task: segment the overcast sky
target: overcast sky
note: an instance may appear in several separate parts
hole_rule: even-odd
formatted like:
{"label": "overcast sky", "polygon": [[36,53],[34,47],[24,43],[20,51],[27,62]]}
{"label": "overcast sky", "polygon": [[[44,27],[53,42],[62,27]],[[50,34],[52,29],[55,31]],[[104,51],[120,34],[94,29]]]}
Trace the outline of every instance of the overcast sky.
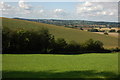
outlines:
{"label": "overcast sky", "polygon": [[[11,18],[16,17],[25,18],[29,18],[46,19],[61,19],[82,20],[99,21],[110,21],[114,22],[118,21],[118,0],[105,0],[109,2],[104,2],[104,0],[77,0],[75,1],[71,0],[68,2],[53,2],[47,2],[51,0],[43,0],[45,1],[41,0],[41,2],[37,0],[33,0],[35,1],[33,2],[32,3],[31,0],[16,0],[16,2],[12,2],[11,0],[4,0],[4,3],[3,0],[0,0],[0,12],[2,12],[2,17],[7,17]],[[68,0],[63,0],[66,1]],[[29,1],[31,2],[27,2]],[[11,2],[8,2],[9,1]]]}

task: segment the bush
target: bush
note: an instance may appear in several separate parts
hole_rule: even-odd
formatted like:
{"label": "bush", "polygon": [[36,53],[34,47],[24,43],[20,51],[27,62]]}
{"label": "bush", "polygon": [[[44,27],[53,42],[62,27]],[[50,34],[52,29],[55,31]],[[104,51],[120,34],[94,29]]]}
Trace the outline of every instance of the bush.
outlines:
{"label": "bush", "polygon": [[111,49],[112,52],[120,52],[120,48],[118,47]]}
{"label": "bush", "polygon": [[67,51],[70,52],[76,52],[81,51],[81,45],[75,42],[76,41],[71,41],[67,46]]}
{"label": "bush", "polygon": [[99,32],[98,29],[88,29],[89,32]]}
{"label": "bush", "polygon": [[89,40],[85,42],[84,46],[85,50],[89,52],[90,51],[91,52],[98,51],[98,52],[104,49],[103,47],[103,43],[97,40],[97,41],[92,40],[94,39],[89,39]]}
{"label": "bush", "polygon": [[116,32],[116,30],[114,29],[112,29],[108,32]]}
{"label": "bush", "polygon": [[120,33],[120,30],[118,30],[117,33]]}
{"label": "bush", "polygon": [[58,38],[59,39],[55,40],[55,43],[53,45],[53,52],[56,53],[60,53],[64,51],[65,51],[65,50],[67,46],[67,42],[62,38]]}
{"label": "bush", "polygon": [[8,51],[8,50],[10,46],[10,39],[11,35],[10,37],[11,31],[9,28],[3,28],[2,33],[2,51],[5,52],[3,51]]}
{"label": "bush", "polygon": [[110,35],[106,32],[104,32],[105,35]]}

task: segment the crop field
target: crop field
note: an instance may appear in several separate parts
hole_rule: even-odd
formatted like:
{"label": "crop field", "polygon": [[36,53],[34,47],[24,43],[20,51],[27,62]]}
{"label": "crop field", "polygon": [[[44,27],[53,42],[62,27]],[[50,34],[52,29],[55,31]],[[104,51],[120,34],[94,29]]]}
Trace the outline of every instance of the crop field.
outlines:
{"label": "crop field", "polygon": [[3,78],[112,78],[117,77],[118,73],[118,53],[100,53],[102,54],[94,53],[92,53],[90,54],[71,55],[61,55],[55,54],[57,55],[49,54],[4,54],[2,55],[3,63]]}
{"label": "crop field", "polygon": [[2,18],[2,22],[3,28],[6,27],[10,28],[12,30],[16,30],[16,29],[18,30],[23,29],[31,31],[38,31],[42,28],[47,28],[51,34],[55,36],[55,38],[63,38],[68,42],[72,41],[76,41],[78,43],[83,43],[87,40],[89,39],[100,40],[102,42],[103,42],[105,48],[114,48],[118,47],[118,38],[104,35],[94,33],[78,30],[76,29],[66,28],[62,26],[58,26],[47,24],[34,22],[22,20],[12,19],[6,18]]}
{"label": "crop field", "polygon": [[[117,38],[119,37],[119,33],[108,33],[108,37],[109,36]],[[105,35],[103,32],[92,32],[95,33]]]}

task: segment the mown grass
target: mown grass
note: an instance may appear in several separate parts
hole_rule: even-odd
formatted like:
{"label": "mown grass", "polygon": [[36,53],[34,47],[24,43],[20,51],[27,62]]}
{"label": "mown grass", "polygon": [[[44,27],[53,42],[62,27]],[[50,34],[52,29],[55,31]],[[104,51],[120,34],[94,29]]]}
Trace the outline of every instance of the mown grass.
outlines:
{"label": "mown grass", "polygon": [[104,43],[104,47],[107,48],[113,48],[118,46],[118,38],[116,38],[108,36],[97,34],[89,32],[77,30],[77,29],[66,28],[62,26],[58,26],[47,24],[40,23],[28,21],[14,19],[2,18],[2,24],[4,29],[4,27],[8,27],[12,30],[21,29],[25,28],[24,29],[32,31],[34,31],[32,30],[37,31],[41,29],[41,28],[45,28],[49,29],[50,33],[54,35],[56,39],[57,38],[63,38],[68,42],[69,42],[73,40],[79,43],[82,43],[91,38],[95,40],[99,40]]}
{"label": "mown grass", "polygon": [[90,54],[72,55],[62,55],[44,54],[4,54],[2,55],[3,59],[3,78],[112,78],[117,77],[118,71],[118,53],[102,53],[100,54],[96,53],[92,53]]}

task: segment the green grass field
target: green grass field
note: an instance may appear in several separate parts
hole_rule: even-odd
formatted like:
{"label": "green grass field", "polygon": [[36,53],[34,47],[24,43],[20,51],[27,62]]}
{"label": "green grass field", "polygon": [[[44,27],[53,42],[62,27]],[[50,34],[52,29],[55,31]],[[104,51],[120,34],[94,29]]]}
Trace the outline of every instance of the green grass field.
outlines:
{"label": "green grass field", "polygon": [[52,34],[56,37],[54,38],[63,38],[68,42],[73,40],[79,43],[82,43],[91,38],[95,40],[101,40],[99,41],[103,42],[105,48],[113,48],[118,47],[118,38],[104,35],[94,33],[83,31],[78,30],[76,29],[66,28],[62,26],[58,26],[47,24],[40,23],[28,21],[13,19],[6,18],[2,18],[2,22],[3,28],[6,27],[10,28],[12,30],[20,29],[24,28],[25,30],[29,30],[34,31],[32,30],[36,31],[40,30],[42,28],[47,28],[50,32]]}
{"label": "green grass field", "polygon": [[3,78],[109,78],[116,77],[118,73],[118,53],[100,53],[102,54],[95,53],[91,53],[93,54],[89,54],[71,55],[61,55],[43,54],[4,54],[2,55],[3,61]]}

